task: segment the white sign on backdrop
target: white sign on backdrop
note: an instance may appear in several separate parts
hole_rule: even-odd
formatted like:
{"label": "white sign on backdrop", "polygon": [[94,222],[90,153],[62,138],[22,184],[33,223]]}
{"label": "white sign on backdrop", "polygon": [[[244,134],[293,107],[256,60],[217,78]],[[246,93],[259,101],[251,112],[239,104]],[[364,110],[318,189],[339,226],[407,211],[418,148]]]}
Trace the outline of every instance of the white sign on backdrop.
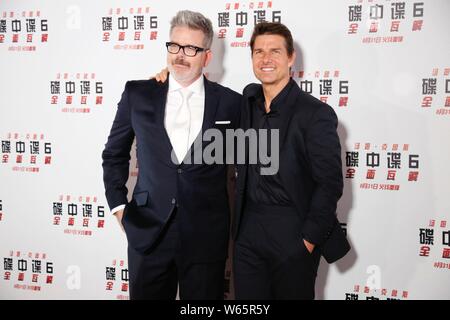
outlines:
{"label": "white sign on backdrop", "polygon": [[[128,299],[128,277],[125,236],[110,212],[105,199],[102,176],[101,155],[126,80],[147,78],[164,68],[170,19],[180,9],[200,11],[212,20],[215,31],[212,63],[207,70],[208,77],[240,93],[247,83],[258,81],[253,76],[248,43],[255,21],[280,21],[289,27],[294,37],[298,58],[291,75],[304,90],[332,106],[338,115],[345,185],[344,194],[338,205],[338,216],[346,230],[354,250],[335,265],[321,264],[316,285],[317,299],[450,299],[450,261],[450,166],[450,150],[445,142],[450,133],[450,44],[448,40],[450,2],[445,0],[369,1],[350,0],[324,1],[209,1],[192,0],[187,3],[173,0],[161,1],[18,1],[6,0],[0,2],[0,138],[2,147],[0,170],[0,299]],[[136,178],[138,167],[134,155],[130,167],[130,190]],[[229,282],[227,297],[232,298],[232,286]],[[229,267],[225,278],[230,281]]]}

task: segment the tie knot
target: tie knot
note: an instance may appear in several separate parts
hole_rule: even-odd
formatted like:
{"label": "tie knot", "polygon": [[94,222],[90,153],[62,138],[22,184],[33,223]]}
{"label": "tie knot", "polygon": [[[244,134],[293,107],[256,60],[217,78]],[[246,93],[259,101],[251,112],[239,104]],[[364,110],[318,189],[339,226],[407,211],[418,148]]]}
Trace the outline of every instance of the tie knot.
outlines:
{"label": "tie knot", "polygon": [[192,91],[187,88],[182,88],[181,87],[180,92],[184,101],[187,101],[193,93]]}

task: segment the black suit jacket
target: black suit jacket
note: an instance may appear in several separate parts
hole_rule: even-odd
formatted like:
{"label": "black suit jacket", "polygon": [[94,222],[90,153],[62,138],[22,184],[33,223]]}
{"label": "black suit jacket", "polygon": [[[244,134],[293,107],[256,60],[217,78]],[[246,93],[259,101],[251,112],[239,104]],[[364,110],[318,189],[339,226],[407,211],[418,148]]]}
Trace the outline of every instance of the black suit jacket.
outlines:
{"label": "black suit jacket", "polygon": [[[280,160],[279,173],[283,186],[294,204],[302,221],[302,226],[299,232],[303,238],[316,245],[328,262],[333,262],[345,255],[350,248],[346,238],[336,218],[336,207],[343,190],[343,184],[341,160],[341,148],[336,129],[338,124],[337,116],[331,107],[303,91],[294,83],[286,99],[286,104],[281,105],[280,112],[285,113],[282,118],[287,120],[282,126],[279,133],[280,143]],[[246,199],[247,165],[237,165],[237,187],[235,215],[233,226],[233,238],[237,237]],[[243,106],[241,110],[241,126],[246,131],[251,125],[251,106],[256,94],[261,91],[261,84],[250,84],[243,91]]]}
{"label": "black suit jacket", "polygon": [[[141,254],[151,250],[176,206],[181,240],[181,254],[186,260],[196,262],[207,262],[226,258],[229,235],[229,210],[227,190],[227,169],[225,164],[176,164],[171,161],[172,147],[164,126],[165,107],[168,89],[168,81],[159,84],[156,80],[128,81],[119,104],[109,137],[102,155],[106,196],[110,208],[126,203],[123,222],[129,244]],[[202,131],[211,128],[216,128],[223,131],[229,128],[235,128],[239,120],[239,113],[241,102],[241,95],[229,89],[209,81],[205,77],[205,107]],[[133,192],[132,200],[128,203],[126,184],[129,174],[130,150],[135,136],[137,143],[137,156],[139,169],[137,183]],[[216,124],[215,121],[230,121],[230,124]]]}

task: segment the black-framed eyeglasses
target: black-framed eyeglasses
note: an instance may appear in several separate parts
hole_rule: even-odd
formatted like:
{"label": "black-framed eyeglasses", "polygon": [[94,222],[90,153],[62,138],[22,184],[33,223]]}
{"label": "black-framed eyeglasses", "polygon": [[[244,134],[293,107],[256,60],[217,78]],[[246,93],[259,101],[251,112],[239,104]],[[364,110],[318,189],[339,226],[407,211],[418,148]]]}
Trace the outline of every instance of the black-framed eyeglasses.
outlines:
{"label": "black-framed eyeglasses", "polygon": [[202,52],[208,50],[206,49],[191,45],[187,45],[183,46],[178,44],[174,42],[166,42],[167,51],[172,54],[176,54],[182,49],[184,54],[187,56],[192,57],[196,56],[198,52]]}

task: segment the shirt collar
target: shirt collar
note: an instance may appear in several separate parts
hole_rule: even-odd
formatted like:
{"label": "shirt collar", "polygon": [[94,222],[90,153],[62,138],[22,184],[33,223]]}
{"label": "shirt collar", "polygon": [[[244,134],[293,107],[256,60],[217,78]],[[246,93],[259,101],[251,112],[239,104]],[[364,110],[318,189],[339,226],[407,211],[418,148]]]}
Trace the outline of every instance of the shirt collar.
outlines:
{"label": "shirt collar", "polygon": [[[204,95],[204,78],[202,74],[201,76],[185,89],[189,89],[192,92],[197,95],[202,96]],[[169,86],[168,90],[169,92],[173,92],[179,90],[183,88],[175,79],[170,73],[169,76]]]}
{"label": "shirt collar", "polygon": [[279,109],[280,105],[284,103],[294,83],[294,81],[291,77],[289,81],[286,85],[278,94],[272,101],[271,105],[277,109]]}
{"label": "shirt collar", "polygon": [[[290,91],[293,86],[295,81],[294,81],[291,77],[289,81],[286,85],[277,95],[272,101],[271,104],[271,109],[270,113],[275,113],[279,112],[281,105],[284,104]],[[265,111],[264,100],[264,96],[262,86],[259,89],[252,94],[256,99],[259,103],[260,109],[263,113],[267,113]]]}

